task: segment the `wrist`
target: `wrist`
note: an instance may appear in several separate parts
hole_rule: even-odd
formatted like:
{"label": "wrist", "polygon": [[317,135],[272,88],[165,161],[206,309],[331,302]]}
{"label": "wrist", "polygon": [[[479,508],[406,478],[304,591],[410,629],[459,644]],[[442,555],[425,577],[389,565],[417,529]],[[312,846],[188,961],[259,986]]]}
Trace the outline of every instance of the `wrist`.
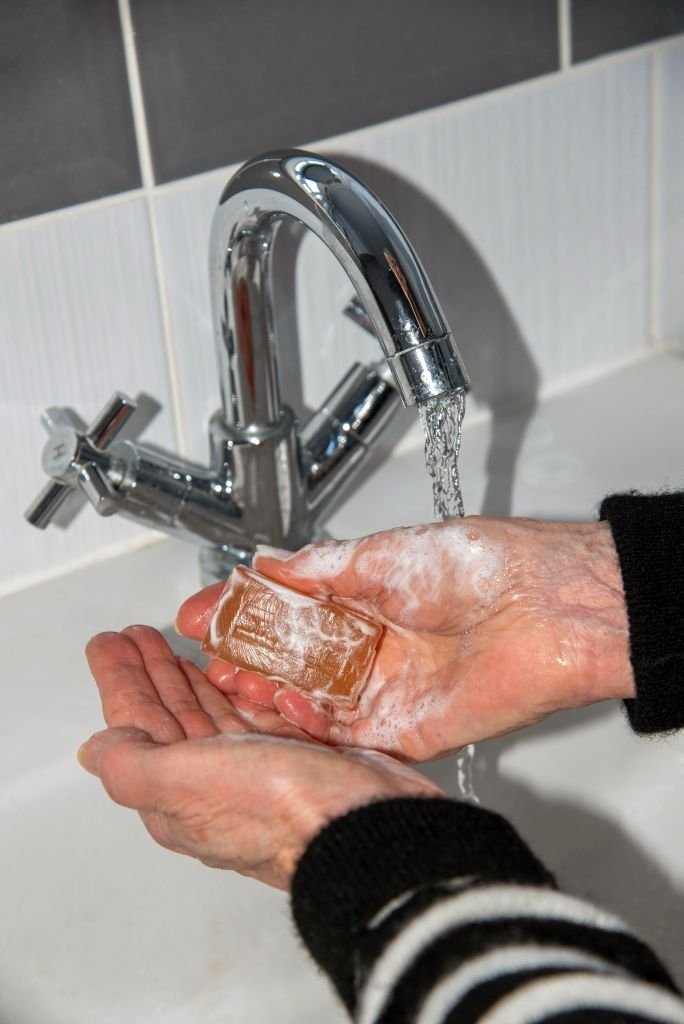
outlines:
{"label": "wrist", "polygon": [[[292,843],[281,851],[279,866],[284,883],[280,887],[288,889],[300,859],[318,834],[334,821],[370,804],[396,799],[445,798],[445,794],[437,784],[419,772],[388,755],[372,749],[342,748],[334,754],[335,761],[344,759],[344,764],[335,765],[335,783],[320,776],[321,787],[314,793],[304,792],[298,807],[292,801],[291,808],[293,816]],[[344,779],[344,785],[339,784],[340,777]]]}
{"label": "wrist", "polygon": [[630,658],[629,625],[620,564],[609,526],[605,523],[595,523],[578,528],[582,531],[582,544],[579,555],[579,567],[583,577],[583,584],[578,593],[578,602],[575,616],[583,663],[579,676],[586,688],[584,704],[609,699],[625,699],[635,696],[635,682]]}

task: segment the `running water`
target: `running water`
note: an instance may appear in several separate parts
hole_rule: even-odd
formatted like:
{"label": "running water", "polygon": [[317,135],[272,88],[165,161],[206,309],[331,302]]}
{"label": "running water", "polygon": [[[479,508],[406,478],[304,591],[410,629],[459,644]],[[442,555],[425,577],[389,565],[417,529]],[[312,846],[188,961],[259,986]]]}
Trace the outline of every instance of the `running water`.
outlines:
{"label": "running water", "polygon": [[458,471],[458,457],[461,441],[461,431],[465,410],[465,391],[457,391],[451,394],[439,396],[422,403],[418,406],[425,437],[425,461],[427,470],[432,482],[434,515],[436,519],[441,520],[464,515],[464,511]]}
{"label": "running water", "polygon": [[[457,391],[451,394],[436,397],[418,405],[425,438],[425,464],[432,482],[434,515],[438,520],[465,516],[458,470],[458,458],[461,442],[462,426],[465,410],[465,391]],[[458,787],[462,796],[467,800],[478,803],[473,786],[473,767],[474,745],[470,744],[458,753],[456,762]]]}

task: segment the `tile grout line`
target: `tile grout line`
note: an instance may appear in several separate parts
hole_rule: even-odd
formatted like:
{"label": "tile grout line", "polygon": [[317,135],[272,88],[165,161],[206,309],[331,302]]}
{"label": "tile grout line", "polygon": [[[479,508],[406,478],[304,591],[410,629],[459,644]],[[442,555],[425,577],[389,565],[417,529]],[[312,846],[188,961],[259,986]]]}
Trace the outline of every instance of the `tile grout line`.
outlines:
{"label": "tile grout line", "polygon": [[134,31],[130,8],[130,0],[118,0],[119,16],[124,48],[127,76],[143,189],[148,191],[155,186],[154,173],[140,74]]}
{"label": "tile grout line", "polygon": [[127,75],[143,188],[142,192],[146,207],[154,267],[171,404],[171,410],[176,448],[180,455],[184,455],[186,447],[184,441],[186,435],[179,382],[179,376],[172,338],[171,318],[166,292],[162,251],[154,202],[155,182],[154,171],[135,36],[129,0],[118,0],[119,15],[124,47]]}
{"label": "tile grout line", "polygon": [[153,195],[150,191],[145,198],[153,257],[164,348],[166,359],[168,380],[172,410],[172,416],[177,455],[187,456],[185,419],[182,410],[182,402],[178,368],[172,338],[171,317],[166,292],[162,252]]}
{"label": "tile grout line", "polygon": [[572,65],[572,36],[570,4],[571,0],[558,0],[558,19],[560,72],[568,71]]}
{"label": "tile grout line", "polygon": [[648,212],[649,222],[646,242],[648,257],[648,278],[647,337],[652,348],[657,344],[659,321],[659,289],[661,265],[659,247],[659,232],[661,196],[661,157],[660,150],[662,138],[661,109],[661,74],[662,62],[660,52],[655,52],[652,56],[650,79],[650,126],[649,199]]}
{"label": "tile grout line", "polygon": [[127,191],[110,194],[68,206],[46,211],[0,224],[0,235],[9,234],[13,231],[49,222],[62,220],[73,216],[77,216],[82,212],[104,209],[145,197],[146,190],[141,186]]}

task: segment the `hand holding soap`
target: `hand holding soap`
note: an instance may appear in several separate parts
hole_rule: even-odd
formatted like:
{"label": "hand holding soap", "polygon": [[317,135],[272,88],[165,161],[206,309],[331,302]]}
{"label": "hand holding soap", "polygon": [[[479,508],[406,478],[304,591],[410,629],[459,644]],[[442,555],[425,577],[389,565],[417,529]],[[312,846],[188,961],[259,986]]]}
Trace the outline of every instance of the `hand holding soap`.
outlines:
{"label": "hand holding soap", "polygon": [[383,627],[365,617],[333,604],[307,596],[275,582],[247,567],[238,566],[231,575],[222,594],[201,648],[208,654],[343,707],[353,707],[369,674]]}

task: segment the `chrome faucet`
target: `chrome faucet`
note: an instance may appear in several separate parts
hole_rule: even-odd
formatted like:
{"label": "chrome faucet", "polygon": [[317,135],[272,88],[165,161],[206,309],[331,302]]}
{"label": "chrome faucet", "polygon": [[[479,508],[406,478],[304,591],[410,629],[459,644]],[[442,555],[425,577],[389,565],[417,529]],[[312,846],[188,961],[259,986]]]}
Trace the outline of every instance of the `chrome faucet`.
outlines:
{"label": "chrome faucet", "polygon": [[[210,465],[206,469],[116,436],[134,411],[135,403],[117,392],[88,429],[67,409],[48,409],[42,419],[50,434],[43,456],[43,467],[52,480],[25,514],[30,523],[44,529],[76,487],[83,491],[100,515],[119,513],[201,545],[200,558],[204,582],[225,577],[236,564],[250,561],[258,542],[293,549],[307,543],[347,477],[355,470],[402,400],[406,406],[468,387],[467,373],[424,271],[403,232],[384,206],[359,180],[339,166],[314,154],[292,150],[270,153],[247,162],[228,183],[214,215],[210,246],[210,270],[214,329],[223,406],[210,420]],[[281,224],[290,218],[316,233],[344,267],[357,294],[345,312],[378,337],[385,359],[368,364],[355,363],[319,409],[300,427],[280,395],[276,320],[273,299],[272,257]]]}

